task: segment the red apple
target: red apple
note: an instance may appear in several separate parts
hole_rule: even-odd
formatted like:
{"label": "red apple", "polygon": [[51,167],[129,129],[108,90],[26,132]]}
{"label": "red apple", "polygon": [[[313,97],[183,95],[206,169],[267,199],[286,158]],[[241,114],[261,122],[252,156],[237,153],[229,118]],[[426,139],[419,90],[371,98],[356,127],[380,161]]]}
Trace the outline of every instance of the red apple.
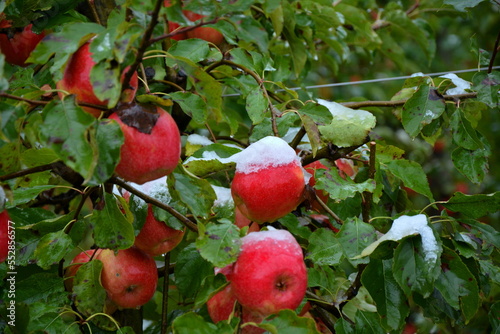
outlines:
{"label": "red apple", "polygon": [[[221,32],[216,29],[211,27],[202,26],[186,32],[187,38],[199,38],[216,45],[220,45],[224,41],[224,37]],[[198,14],[187,10],[183,11],[185,16],[191,21],[194,22],[201,19],[205,17],[204,15]]]}
{"label": "red apple", "polygon": [[[99,99],[95,94],[90,78],[90,73],[95,64],[90,51],[90,41],[80,47],[71,57],[67,63],[64,71],[63,78],[56,84],[58,89],[65,91],[71,94],[75,94],[77,102],[83,102],[97,105],[106,106],[108,102]],[[138,78],[136,72],[131,79],[128,87],[122,87],[122,102],[131,102],[135,97],[138,85]],[[98,109],[89,107],[81,107],[86,111],[96,117],[100,116],[102,111]],[[122,72],[122,82],[128,67]],[[59,92],[60,99],[63,97],[63,93]]]}
{"label": "red apple", "polygon": [[9,221],[10,219],[7,211],[3,210],[0,214],[0,263],[4,262],[7,259],[8,255],[9,237],[8,239]]}
{"label": "red apple", "polygon": [[355,176],[356,172],[354,169],[354,166],[352,160],[343,158],[341,158],[334,161],[339,171],[340,176],[345,179],[347,176],[351,177]]}
{"label": "red apple", "polygon": [[109,118],[117,121],[121,128],[125,138],[124,143],[121,148],[121,155],[120,160],[115,170],[116,174],[128,181],[134,182],[140,184],[156,179],[169,174],[173,171],[179,162],[181,150],[181,145],[179,129],[171,116],[166,111],[159,107],[133,103],[121,105]]}
{"label": "red apple", "polygon": [[101,249],[97,250],[90,250],[84,251],[75,256],[68,267],[65,270],[64,275],[65,279],[64,283],[67,291],[73,291],[73,281],[76,274],[79,269],[82,265],[90,260],[93,254],[97,252],[96,257],[100,253]]}
{"label": "red apple", "polygon": [[113,250],[108,249],[104,249],[98,254],[97,259],[101,260],[103,264],[103,268],[101,274],[101,281],[102,285],[106,291],[109,299],[120,308],[136,308],[145,304],[152,298],[155,293],[158,279],[156,263],[151,257],[135,247],[132,247],[127,249],[118,251],[116,255]]}
{"label": "red apple", "polygon": [[304,298],[307,286],[307,272],[303,257],[302,249],[293,236],[287,230],[272,230],[251,233],[242,238],[241,251],[235,263],[231,277],[231,284],[235,297],[242,306],[250,312],[266,316],[277,312],[283,309],[296,309]]}
{"label": "red apple", "polygon": [[231,185],[231,192],[236,207],[249,219],[258,223],[271,222],[284,216],[294,210],[304,200],[305,183],[304,174],[298,158],[293,149],[281,138],[269,136],[254,143],[241,152],[236,159],[236,172]]}
{"label": "red apple", "polygon": [[184,230],[177,230],[168,226],[165,222],[159,221],[154,217],[151,204],[149,204],[146,220],[139,234],[136,236],[134,245],[150,256],[156,256],[167,253],[176,247],[182,240],[184,234]]}
{"label": "red apple", "polygon": [[[326,170],[330,169],[320,161],[319,160],[311,163],[305,166],[304,168],[307,172],[311,174],[311,178],[310,178],[308,183],[313,189],[316,183],[315,173],[318,169],[322,169]],[[316,195],[319,199],[325,203],[327,203],[329,196],[327,192],[323,191],[317,191],[315,190]],[[312,201],[311,205],[314,210],[318,212],[323,212],[324,210],[320,204],[315,200],[313,201]]]}
{"label": "red apple", "polygon": [[[8,63],[24,67],[28,65],[26,61],[31,53],[46,34],[44,32],[37,34],[32,31],[32,24],[29,24],[20,31],[16,31],[11,34],[9,33],[0,33],[0,51],[5,55],[5,59]],[[10,22],[6,20],[0,22],[1,28],[7,28],[11,27]]]}
{"label": "red apple", "polygon": [[235,225],[239,227],[240,229],[246,226],[249,226],[247,233],[254,232],[256,232],[260,230],[259,224],[255,222],[252,221],[242,214],[238,207],[235,207],[234,220],[235,218]]}
{"label": "red apple", "polygon": [[207,307],[209,315],[214,323],[228,319],[231,313],[233,312],[236,299],[232,291],[231,285],[229,283],[224,289],[220,291],[207,301]]}

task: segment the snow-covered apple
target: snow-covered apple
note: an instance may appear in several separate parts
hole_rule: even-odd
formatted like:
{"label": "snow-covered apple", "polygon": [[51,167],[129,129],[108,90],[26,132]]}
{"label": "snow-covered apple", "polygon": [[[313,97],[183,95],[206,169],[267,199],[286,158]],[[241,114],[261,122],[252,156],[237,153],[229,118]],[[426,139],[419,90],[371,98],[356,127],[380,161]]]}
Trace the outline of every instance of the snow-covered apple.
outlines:
{"label": "snow-covered apple", "polygon": [[293,149],[281,138],[268,136],[252,144],[236,156],[236,171],[231,186],[231,192],[235,204],[244,216],[257,223],[272,222],[284,216],[292,211],[303,201],[306,181],[303,170],[298,157]]}
{"label": "snow-covered apple", "polygon": [[77,272],[82,265],[88,262],[94,255],[94,258],[100,253],[101,249],[96,250],[87,250],[82,252],[75,256],[68,267],[66,267],[64,275],[65,280],[64,284],[67,291],[73,291],[73,284],[74,278]]}
{"label": "snow-covered apple", "polygon": [[157,106],[134,103],[121,104],[109,118],[117,121],[121,128],[125,138],[124,143],[121,148],[121,154],[119,162],[115,170],[116,174],[126,180],[140,184],[156,179],[169,174],[174,170],[179,161],[181,150],[180,132],[174,120],[169,113]]}
{"label": "snow-covered apple", "polygon": [[8,31],[0,33],[0,52],[4,54],[6,62],[11,64],[25,67],[28,65],[26,61],[39,42],[44,38],[45,34],[44,32],[37,34],[32,31],[32,24],[30,24],[21,29],[16,29],[11,27],[11,23],[7,20],[2,20],[0,23],[0,28],[5,29]]}
{"label": "snow-covered apple", "polygon": [[[72,55],[68,61],[64,70],[63,78],[57,82],[57,88],[71,94],[76,94],[76,102],[82,102],[104,106],[108,104],[107,100],[101,100],[95,95],[93,86],[90,79],[90,74],[92,69],[96,64],[92,57],[90,49],[90,42],[86,42]],[[138,77],[136,72],[130,79],[128,87],[122,87],[121,102],[130,102],[134,99],[138,86]],[[96,117],[100,116],[102,111],[98,109],[89,107],[81,107],[86,111]],[[125,75],[129,67],[126,67],[122,73],[121,80],[123,81]],[[59,91],[59,96],[63,99],[64,93]]]}
{"label": "snow-covered apple", "polygon": [[106,291],[109,299],[119,308],[136,308],[145,304],[152,298],[155,293],[158,279],[156,263],[153,258],[135,247],[120,250],[115,254],[114,250],[104,249],[96,256],[103,264],[103,268],[101,274],[101,281],[102,285]]}
{"label": "snow-covered apple", "polygon": [[242,239],[241,251],[234,265],[231,280],[232,291],[240,304],[250,312],[266,316],[277,312],[283,309],[296,309],[304,298],[307,286],[307,272],[303,257],[302,249],[293,236],[287,230],[270,230],[250,233]]}
{"label": "snow-covered apple", "polygon": [[154,216],[151,204],[148,204],[148,211],[145,222],[139,234],[136,236],[134,245],[151,256],[156,256],[167,253],[176,247],[182,240],[184,234],[184,230],[177,230],[168,226],[165,222],[157,220]]}
{"label": "snow-covered apple", "polygon": [[7,211],[3,210],[0,214],[0,263],[4,262],[7,259],[8,255],[8,244],[9,240],[8,236],[9,220],[10,219]]}

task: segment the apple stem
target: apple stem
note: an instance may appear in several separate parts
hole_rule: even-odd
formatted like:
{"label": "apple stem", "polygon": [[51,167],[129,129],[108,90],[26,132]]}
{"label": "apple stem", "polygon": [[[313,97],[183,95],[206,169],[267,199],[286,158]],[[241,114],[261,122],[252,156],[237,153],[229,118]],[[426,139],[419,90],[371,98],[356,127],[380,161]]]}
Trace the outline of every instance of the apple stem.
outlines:
{"label": "apple stem", "polygon": [[198,232],[198,228],[196,224],[190,220],[190,219],[183,215],[172,207],[155,199],[136,189],[128,184],[124,181],[114,176],[108,180],[112,183],[121,187],[142,199],[146,202],[156,206],[168,212],[177,219],[188,228],[194,232]]}
{"label": "apple stem", "polygon": [[165,253],[164,266],[163,288],[162,305],[162,309],[161,330],[161,334],[166,334],[167,332],[168,324],[167,320],[168,310],[168,303],[169,281],[169,276],[170,256],[170,252]]}

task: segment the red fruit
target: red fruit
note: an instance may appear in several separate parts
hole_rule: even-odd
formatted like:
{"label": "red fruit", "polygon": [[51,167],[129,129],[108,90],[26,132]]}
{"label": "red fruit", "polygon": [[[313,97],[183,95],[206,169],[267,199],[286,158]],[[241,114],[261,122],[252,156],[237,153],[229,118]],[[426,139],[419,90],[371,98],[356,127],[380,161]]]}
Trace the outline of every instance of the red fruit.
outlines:
{"label": "red fruit", "polygon": [[121,148],[121,157],[115,171],[118,175],[126,180],[140,184],[157,179],[163,176],[170,174],[175,168],[179,162],[181,150],[180,134],[177,125],[169,113],[168,113],[160,107],[131,103],[120,106],[109,118],[117,121],[120,125],[125,138],[123,146]]}
{"label": "red fruit", "polygon": [[284,216],[296,208],[304,200],[305,183],[303,171],[295,151],[282,139],[270,136],[255,142],[239,154],[236,163],[236,172],[231,185],[231,192],[235,205],[244,216],[257,223],[271,222]]}
{"label": "red fruit", "polygon": [[152,298],[155,293],[158,279],[156,263],[154,259],[137,248],[133,247],[123,250],[119,250],[117,254],[112,250],[108,249],[103,249],[96,257],[103,262],[103,268],[101,274],[101,281],[102,285],[106,291],[109,299],[120,308],[136,308],[145,304]]}
{"label": "red fruit", "polygon": [[342,158],[335,160],[335,163],[339,171],[340,176],[345,179],[347,177],[345,176],[353,177],[356,173],[353,165],[352,160]]}
{"label": "red fruit", "polygon": [[294,309],[298,307],[305,295],[307,284],[307,273],[303,257],[302,249],[293,236],[287,230],[270,230],[250,233],[242,239],[242,247],[231,276],[231,283],[234,295],[240,304],[250,312],[266,316],[277,312],[283,309]]}
{"label": "red fruit", "polygon": [[[26,61],[31,53],[42,39],[45,35],[45,33],[35,34],[32,30],[32,24],[27,25],[29,26],[24,27],[22,31],[16,32],[11,36],[6,33],[0,33],[0,50],[5,56],[5,61],[11,64],[25,67],[27,66]],[[6,28],[10,27],[10,23],[6,20],[3,20],[0,24],[1,28]]]}
{"label": "red fruit", "polygon": [[[64,275],[65,279],[64,283],[67,291],[72,291],[73,287],[73,281],[76,274],[79,269],[83,264],[88,262],[91,258],[94,253],[96,253],[96,250],[88,250],[80,253],[72,260],[70,264],[65,270]],[[99,248],[96,255],[100,253],[101,250]]]}
{"label": "red fruit", "polygon": [[[106,106],[108,102],[107,100],[103,101],[96,97],[94,89],[90,80],[90,73],[95,64],[90,51],[90,41],[80,47],[72,56],[67,63],[64,72],[63,79],[57,82],[57,88],[76,95],[76,102],[83,102],[97,105]],[[135,97],[138,85],[138,78],[136,72],[131,79],[128,87],[122,87],[122,102],[131,102]],[[81,107],[87,112],[96,117],[100,116],[102,111],[98,109],[87,107]],[[123,71],[121,80],[123,81],[125,75],[128,69],[128,67]],[[63,93],[59,92],[60,99],[63,97]]]}
{"label": "red fruit", "polygon": [[0,263],[4,262],[7,259],[8,255],[9,237],[8,239],[9,221],[10,219],[7,211],[5,210],[0,213]]}
{"label": "red fruit", "polygon": [[246,226],[249,226],[247,233],[254,232],[256,232],[260,230],[258,223],[254,222],[253,222],[242,214],[238,207],[235,207],[234,220],[235,218],[235,225],[239,227],[240,229]]}
{"label": "red fruit", "polygon": [[229,283],[224,289],[220,291],[207,301],[207,307],[209,315],[214,323],[228,319],[230,315],[233,311],[236,299],[232,291],[231,285]]}
{"label": "red fruit", "polygon": [[150,256],[156,256],[167,253],[176,247],[182,240],[184,234],[184,230],[177,230],[170,227],[164,222],[158,220],[154,217],[151,204],[149,204],[146,220],[139,234],[136,236],[134,245]]}
{"label": "red fruit", "polygon": [[[305,170],[312,175],[308,183],[310,186],[314,188],[315,184],[316,184],[315,173],[318,169],[321,169],[328,170],[329,168],[319,161],[315,161],[303,167]],[[316,191],[315,189],[316,195],[322,202],[327,203],[329,196],[325,191]],[[311,203],[313,209],[318,212],[322,212],[324,211],[320,204],[316,201],[313,201],[313,203]]]}
{"label": "red fruit", "polygon": [[[216,45],[220,45],[224,40],[224,36],[217,29],[210,27],[202,26],[186,32],[187,38],[199,38]],[[187,11],[183,11],[185,16],[192,22],[199,20],[206,16],[199,14],[185,10]]]}

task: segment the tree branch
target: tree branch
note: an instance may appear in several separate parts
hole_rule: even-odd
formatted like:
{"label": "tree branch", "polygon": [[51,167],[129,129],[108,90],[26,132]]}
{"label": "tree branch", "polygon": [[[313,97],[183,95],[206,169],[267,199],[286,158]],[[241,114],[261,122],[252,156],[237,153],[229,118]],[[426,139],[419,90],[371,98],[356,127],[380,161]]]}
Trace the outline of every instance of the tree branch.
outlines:
{"label": "tree branch", "polygon": [[172,207],[147,195],[131,186],[124,181],[114,176],[109,179],[109,183],[110,182],[119,186],[142,199],[146,202],[156,206],[168,212],[176,218],[189,229],[195,232],[198,232],[198,226],[194,223],[188,218],[183,215]]}
{"label": "tree branch", "polygon": [[303,157],[302,160],[302,165],[304,166],[309,164],[313,162],[324,158],[333,161],[344,157],[353,151],[357,149],[367,143],[370,140],[368,136],[361,145],[357,145],[353,146],[340,148],[334,147],[326,146],[317,151],[317,153],[314,157],[312,153]]}
{"label": "tree branch", "polygon": [[60,162],[56,162],[48,164],[37,166],[18,171],[13,173],[0,176],[0,182],[1,182],[12,179],[25,176],[27,175],[36,173],[49,170],[51,170]]}
{"label": "tree branch", "polygon": [[487,74],[488,73],[491,73],[493,68],[493,66],[495,59],[500,47],[499,48],[500,38],[500,31],[499,31],[493,50],[493,52],[490,61]]}
{"label": "tree branch", "polygon": [[[0,97],[26,102],[32,105],[46,105],[50,103],[52,101],[35,100],[29,99],[22,97],[6,93],[0,93]],[[89,107],[97,109],[104,111],[108,111],[109,110],[106,106],[98,105],[93,104],[84,102],[78,102],[77,105],[82,106]]]}

